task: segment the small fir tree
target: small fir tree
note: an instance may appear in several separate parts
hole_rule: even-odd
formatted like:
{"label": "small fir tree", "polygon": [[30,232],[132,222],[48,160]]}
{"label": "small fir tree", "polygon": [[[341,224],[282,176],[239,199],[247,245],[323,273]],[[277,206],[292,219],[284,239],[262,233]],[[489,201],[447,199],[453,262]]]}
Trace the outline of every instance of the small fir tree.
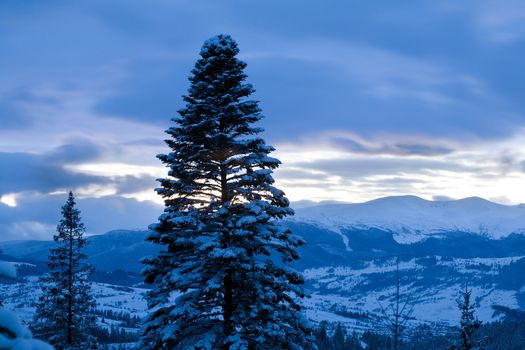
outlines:
{"label": "small fir tree", "polygon": [[338,350],[344,350],[346,346],[345,342],[346,338],[346,331],[344,327],[343,327],[341,323],[338,323],[335,329],[333,337],[333,349]]}
{"label": "small fir tree", "polygon": [[459,338],[457,343],[450,348],[456,350],[476,350],[481,349],[481,342],[476,336],[478,331],[482,324],[474,315],[475,309],[471,299],[472,290],[469,289],[466,283],[465,288],[461,293],[460,299],[457,301],[458,307],[461,312]]}
{"label": "small fir tree", "polygon": [[89,278],[93,271],[93,267],[86,262],[87,256],[83,251],[88,242],[83,236],[85,229],[80,217],[80,212],[76,207],[75,199],[71,191],[66,202],[62,209],[62,218],[57,228],[57,235],[53,235],[56,246],[50,249],[48,260],[49,274],[41,278],[42,290],[32,328],[36,337],[49,341],[58,350],[67,349],[74,350],[97,349],[96,339],[92,334],[96,324],[96,318],[93,313],[95,306],[95,301],[91,294],[91,286]]}
{"label": "small fir tree", "polygon": [[255,90],[245,82],[244,63],[236,57],[239,51],[236,43],[229,35],[220,35],[205,41],[190,79],[191,85],[179,118],[173,119],[175,125],[166,131],[170,137],[166,142],[172,152],[157,156],[169,169],[168,177],[160,180],[161,188],[156,190],[164,199],[166,207],[157,224],[150,226],[152,232],[146,240],[163,246],[158,256],[143,259],[145,282],[155,285],[148,295],[150,313],[145,322],[144,333],[139,349],[303,349],[313,347],[314,340],[296,297],[304,297],[302,276],[287,265],[299,257],[295,249],[305,242],[275,221],[293,213],[283,192],[273,186],[272,172],[281,163],[268,155],[274,149],[257,136],[263,130],[253,125],[262,118],[257,102],[248,98]]}
{"label": "small fir tree", "polygon": [[314,332],[314,335],[316,339],[316,342],[318,350],[326,350],[330,349],[331,345],[331,339],[328,334],[327,331],[327,321],[322,321]]}

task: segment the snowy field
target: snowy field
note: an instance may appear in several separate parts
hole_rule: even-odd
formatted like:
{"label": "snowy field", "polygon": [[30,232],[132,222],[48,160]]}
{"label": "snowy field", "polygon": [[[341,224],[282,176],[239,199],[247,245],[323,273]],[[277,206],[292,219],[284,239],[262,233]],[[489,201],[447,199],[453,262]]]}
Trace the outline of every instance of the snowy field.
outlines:
{"label": "snowy field", "polygon": [[[322,321],[341,322],[350,330],[362,331],[371,328],[387,332],[384,311],[394,302],[395,288],[391,281],[396,269],[393,259],[381,262],[371,261],[360,268],[340,267],[329,266],[305,270],[304,273],[311,296],[302,301],[308,318],[316,324]],[[420,276],[427,268],[414,259],[399,262],[400,274],[413,277],[402,281],[400,290],[401,300],[408,300],[413,309],[408,326],[413,329],[422,323],[443,330],[458,323],[459,315],[455,302],[463,285],[459,280],[437,281],[431,286],[418,285]],[[109,311],[137,316],[141,318],[146,315],[145,289],[99,283],[92,283],[98,311]],[[35,310],[35,303],[41,293],[36,276],[28,276],[22,282],[7,284],[0,284],[0,294],[5,296],[4,301],[6,308],[15,311],[24,322],[29,322],[33,317]],[[491,284],[472,285],[478,317],[484,321],[495,320],[502,316],[494,313],[493,305],[500,305],[511,308],[519,308],[517,296],[518,291],[505,290]],[[436,256],[436,266],[452,270],[459,274],[496,276],[500,269],[520,260],[522,256],[509,258],[442,259]],[[121,321],[99,316],[97,324],[108,329],[112,326],[122,326]],[[138,332],[140,328],[124,328],[128,332]],[[382,285],[373,285],[378,278],[384,279]]]}
{"label": "snowy field", "polygon": [[[135,288],[99,283],[93,283],[92,288],[93,293],[97,302],[97,310],[110,310],[117,313],[121,312],[142,317],[146,315],[146,302],[144,298],[144,293],[148,290],[139,288]],[[4,307],[13,311],[27,324],[32,320],[35,312],[35,304],[41,294],[37,276],[28,276],[24,282],[5,284],[0,284],[0,295],[4,295]],[[112,325],[119,326],[122,322],[105,317],[98,317],[98,324],[103,327],[108,328]],[[139,328],[129,328],[124,327],[126,331],[137,332]]]}

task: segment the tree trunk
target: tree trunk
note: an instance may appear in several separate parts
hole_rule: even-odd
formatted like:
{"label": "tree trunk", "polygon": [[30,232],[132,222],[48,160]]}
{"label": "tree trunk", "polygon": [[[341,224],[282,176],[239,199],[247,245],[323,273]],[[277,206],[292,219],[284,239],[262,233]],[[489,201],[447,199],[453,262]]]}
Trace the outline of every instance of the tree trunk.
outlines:
{"label": "tree trunk", "polygon": [[[233,313],[233,289],[232,272],[228,266],[223,284],[224,286],[224,304],[223,308],[224,326],[224,335],[227,336],[231,335],[233,331],[233,326],[231,320]],[[223,207],[229,200],[228,196],[227,175],[226,168],[222,163],[220,167],[221,195],[221,200]],[[228,230],[223,230],[223,248],[228,248],[230,244],[230,234]],[[224,349],[229,350],[229,344],[224,344]]]}
{"label": "tree trunk", "polygon": [[72,292],[72,279],[73,269],[72,265],[73,245],[73,231],[70,227],[69,234],[69,263],[68,280],[69,278],[68,285],[68,317],[67,342],[70,346],[72,343],[72,321],[73,323],[72,316],[72,298],[73,300]]}
{"label": "tree trunk", "polygon": [[395,314],[394,335],[394,350],[398,349],[399,327],[400,309],[399,311],[400,299],[400,291],[399,270],[399,261],[397,257],[396,259],[396,309]]}

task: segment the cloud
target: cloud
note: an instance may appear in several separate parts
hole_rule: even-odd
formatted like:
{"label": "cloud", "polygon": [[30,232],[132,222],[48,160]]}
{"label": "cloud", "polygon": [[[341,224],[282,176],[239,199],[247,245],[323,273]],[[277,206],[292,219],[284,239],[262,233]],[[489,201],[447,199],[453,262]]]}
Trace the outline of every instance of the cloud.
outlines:
{"label": "cloud", "polygon": [[[329,176],[338,176],[347,179],[360,179],[368,176],[409,174],[420,173],[430,174],[434,171],[452,171],[456,172],[467,171],[475,171],[475,169],[456,163],[451,163],[446,160],[418,159],[392,158],[385,159],[384,158],[352,158],[342,159],[320,160],[311,162],[295,163],[294,167],[305,169],[307,171],[322,171]],[[316,178],[322,181],[320,176],[311,176],[311,178]]]}
{"label": "cloud", "polygon": [[[403,132],[445,136],[458,139],[473,135],[488,138],[502,138],[511,135],[517,126],[524,124],[525,107],[521,101],[524,80],[504,72],[521,63],[511,60],[515,55],[475,46],[465,20],[479,17],[482,10],[475,3],[436,5],[426,3],[397,5],[384,1],[379,8],[350,3],[335,4],[329,8],[320,4],[299,5],[296,1],[283,5],[275,1],[250,6],[234,1],[218,6],[211,2],[196,4],[186,1],[174,3],[156,2],[156,6],[95,1],[88,4],[68,4],[60,2],[45,8],[33,3],[22,11],[16,6],[7,6],[3,15],[12,25],[3,66],[13,68],[1,72],[5,74],[4,88],[11,89],[15,86],[66,86],[59,95],[47,97],[33,94],[24,103],[30,110],[30,120],[56,114],[65,122],[70,114],[78,120],[112,118],[149,124],[164,128],[182,105],[181,95],[188,87],[187,79],[203,39],[218,32],[229,32],[240,42],[242,56],[248,63],[249,80],[258,91],[254,97],[260,99],[266,118],[263,122],[270,140],[277,141],[332,128],[344,129],[369,137],[384,132]],[[494,16],[508,18],[513,12],[498,10]],[[33,28],[46,27],[46,38]],[[84,122],[79,128],[94,127]],[[40,53],[36,61],[32,53],[36,51]],[[327,16],[316,16],[321,10]],[[498,19],[491,22],[515,21]],[[58,99],[59,107],[51,105]],[[445,10],[456,6],[459,10]],[[28,21],[36,24],[28,28]],[[494,75],[495,69],[504,71]]]}
{"label": "cloud", "polygon": [[46,161],[46,156],[24,153],[6,153],[4,152],[0,154],[0,164],[2,164],[2,168],[0,172],[0,193],[2,194],[29,191],[51,192],[59,190],[69,189],[88,184],[101,184],[108,181],[101,177],[82,174],[77,174],[67,170],[59,163]]}
{"label": "cloud", "polygon": [[149,59],[144,59],[125,66],[128,72],[127,76],[114,85],[117,92],[97,102],[93,109],[94,113],[143,122],[164,126],[168,124],[171,118],[177,117],[177,112],[183,105],[181,96],[185,93],[189,85],[186,78],[189,74],[193,63],[191,59],[182,60],[175,57],[165,58],[154,57]]}
{"label": "cloud", "polygon": [[[319,26],[311,26],[312,17],[321,6],[313,4],[303,6],[299,12],[308,17],[293,16],[293,26],[286,25],[275,18],[274,1],[249,12],[243,5],[230,3],[218,8],[211,3],[199,6],[186,2],[175,4],[158,3],[156,10],[136,4],[122,8],[120,2],[102,6],[99,1],[89,5],[53,7],[36,18],[52,26],[55,51],[43,50],[46,57],[84,54],[91,49],[95,54],[75,58],[85,69],[80,72],[65,63],[51,69],[48,76],[48,60],[37,62],[41,69],[33,75],[55,83],[71,82],[71,75],[82,81],[99,80],[97,84],[79,91],[85,98],[84,103],[79,96],[60,96],[61,101],[72,99],[78,103],[60,114],[64,115],[89,107],[90,118],[116,118],[150,124],[164,128],[182,105],[181,96],[189,85],[187,79],[203,40],[218,31],[231,32],[240,42],[242,55],[248,63],[249,80],[258,91],[254,97],[260,99],[266,118],[263,123],[271,140],[277,141],[326,129],[327,125],[368,136],[386,131],[446,135],[459,139],[471,135],[492,138],[507,137],[519,125],[523,124],[524,109],[522,104],[510,103],[521,96],[520,82],[511,95],[508,90],[516,79],[509,77],[503,80],[490,72],[494,71],[493,60],[504,56],[486,51],[476,57],[477,69],[473,69],[466,49],[476,50],[471,45],[460,19],[427,5],[391,6],[387,1],[379,12],[365,6],[356,11],[343,11],[357,5],[341,4],[327,10],[332,18],[318,19]],[[77,33],[86,40],[72,42],[66,51],[62,43],[72,40],[56,19],[65,13],[75,24],[69,31]],[[359,34],[347,28],[348,15],[362,30]],[[429,15],[424,22],[414,18],[413,13],[420,10]],[[285,13],[297,13],[297,8],[290,5],[279,8]],[[215,11],[222,13],[209,23],[201,21]],[[25,34],[22,40],[34,41],[16,21],[18,32]],[[56,109],[36,110],[37,115],[57,113]],[[265,29],[253,26],[263,20],[251,12],[264,16]],[[141,31],[136,31],[132,23],[141,23]],[[394,42],[406,36],[407,43]],[[493,119],[496,114],[500,122],[494,125]],[[504,68],[506,62],[501,62],[496,66]],[[416,35],[420,31],[425,33],[425,37]]]}
{"label": "cloud", "polygon": [[[363,136],[376,136],[382,133],[410,133],[443,137],[459,140],[469,137],[500,138],[512,135],[516,127],[524,124],[523,109],[508,101],[479,75],[447,65],[443,61],[404,54],[380,48],[349,42],[318,39],[279,44],[265,54],[251,60],[258,66],[252,79],[260,79],[258,69],[263,70],[266,78],[271,81],[279,81],[281,85],[269,90],[265,85],[269,82],[262,81],[263,92],[279,103],[279,108],[263,106],[263,111],[272,118],[266,124],[272,134],[279,133],[280,141],[291,134],[316,133],[327,129],[327,124],[336,129],[356,132]],[[499,122],[493,123],[497,114]],[[279,123],[280,129],[272,127]],[[254,86],[261,90],[259,83]]]}
{"label": "cloud", "polygon": [[329,132],[319,137],[317,144],[327,144],[335,148],[347,151],[356,154],[382,155],[427,156],[438,156],[452,153],[458,149],[458,143],[433,138],[433,139],[418,137],[412,137],[408,135],[383,135],[374,139],[370,138],[366,139],[355,134],[342,132]]}
{"label": "cloud", "polygon": [[[0,203],[0,241],[27,239],[52,239],[56,226],[60,219],[60,211],[67,198],[67,194],[53,195],[44,195],[32,192],[28,192],[19,195],[17,199],[17,207],[11,207]],[[162,213],[163,207],[152,202],[140,202],[134,199],[117,196],[108,196],[99,198],[87,198],[77,197],[77,206],[81,211],[81,216],[89,234],[100,234],[115,229],[130,229],[145,230],[150,223],[156,222],[157,217]]]}
{"label": "cloud", "polygon": [[[0,152],[0,163],[2,167],[0,174],[0,195],[4,194],[33,191],[44,193],[78,189],[81,193],[90,194],[94,196],[104,194],[131,194],[144,191],[155,187],[155,177],[148,173],[140,172],[141,166],[134,166],[132,175],[121,171],[111,174],[83,171],[82,164],[99,159],[105,154],[104,148],[85,139],[81,139],[74,143],[64,144],[46,153],[38,154],[18,152],[14,153]],[[104,163],[97,165],[97,169],[104,169]],[[159,174],[162,169],[159,165]]]}
{"label": "cloud", "polygon": [[62,164],[67,163],[81,163],[99,158],[103,153],[102,147],[88,140],[79,139],[72,143],[64,144],[56,148],[44,156],[46,161]]}
{"label": "cloud", "polygon": [[[393,152],[385,145],[396,145],[397,140],[385,136],[380,142],[373,140],[364,140],[363,145],[357,148],[353,143],[350,147],[335,147],[322,137],[312,140],[307,144],[287,144],[277,147],[276,155],[283,163],[275,175],[278,186],[282,187],[293,201],[306,200],[334,200],[358,202],[384,196],[413,194],[429,199],[445,196],[457,198],[479,196],[502,203],[521,203],[525,195],[525,188],[519,184],[525,181],[524,167],[525,155],[520,146],[524,141],[525,130],[517,131],[518,136],[505,140],[480,140],[462,145],[435,139],[424,144],[433,148],[439,145],[452,149],[452,152],[423,152],[417,147],[416,152]],[[407,136],[407,140],[418,140]]]}
{"label": "cloud", "polygon": [[33,120],[22,112],[14,105],[9,101],[0,98],[0,125],[5,129],[20,129],[29,127],[32,124]]}
{"label": "cloud", "polygon": [[525,5],[520,1],[507,0],[496,3],[489,1],[480,2],[477,13],[474,18],[474,23],[479,29],[484,40],[488,40],[493,43],[506,45],[518,43],[525,39]]}
{"label": "cloud", "polygon": [[116,186],[116,192],[120,195],[132,195],[136,193],[146,192],[149,191],[153,193],[154,188],[158,187],[158,182],[156,181],[156,177],[146,175],[142,175],[136,176],[127,175],[114,178],[114,183]]}

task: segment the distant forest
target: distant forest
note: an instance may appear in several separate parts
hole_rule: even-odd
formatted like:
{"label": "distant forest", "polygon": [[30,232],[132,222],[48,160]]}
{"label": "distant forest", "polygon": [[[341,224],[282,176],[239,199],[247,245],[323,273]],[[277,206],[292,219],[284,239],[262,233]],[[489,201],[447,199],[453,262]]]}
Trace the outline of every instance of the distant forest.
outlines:
{"label": "distant forest", "polygon": [[[394,345],[391,337],[368,331],[361,334],[353,333],[347,333],[344,327],[339,324],[333,325],[326,323],[322,323],[315,333],[317,341],[318,350],[394,350]],[[504,320],[483,324],[477,332],[475,337],[482,343],[478,350],[518,350],[525,349],[525,319],[515,319],[511,320]],[[430,327],[423,326],[412,332],[411,336],[407,339],[403,339],[398,345],[397,350],[444,350],[455,349],[454,345],[459,333],[459,329],[451,329],[449,335],[434,335]]]}

